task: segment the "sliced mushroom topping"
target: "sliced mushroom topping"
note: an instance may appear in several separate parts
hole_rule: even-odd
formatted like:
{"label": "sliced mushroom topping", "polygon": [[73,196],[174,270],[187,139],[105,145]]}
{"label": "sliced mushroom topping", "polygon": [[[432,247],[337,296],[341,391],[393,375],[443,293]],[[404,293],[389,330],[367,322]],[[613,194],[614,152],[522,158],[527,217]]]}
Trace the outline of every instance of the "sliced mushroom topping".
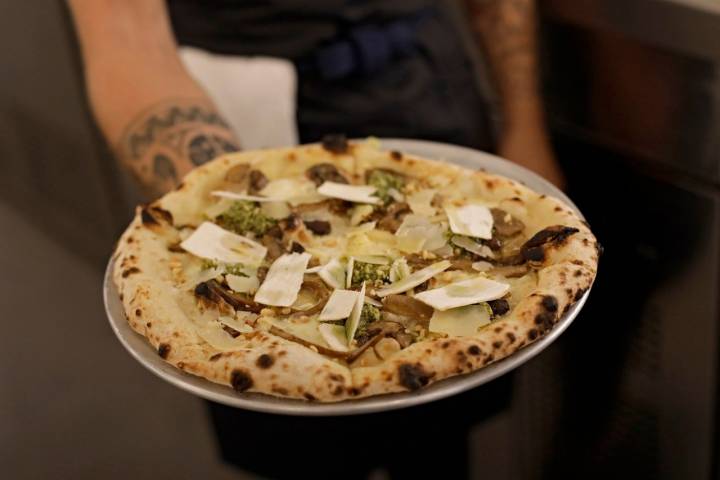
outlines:
{"label": "sliced mushroom topping", "polygon": [[394,354],[400,351],[402,347],[398,341],[390,337],[386,337],[379,340],[377,344],[374,347],[375,352],[380,359],[384,360],[388,358]]}
{"label": "sliced mushroom topping", "polygon": [[198,284],[195,289],[195,295],[203,297],[213,302],[218,303],[218,298],[229,304],[236,310],[249,311],[254,313],[258,313],[262,310],[262,306],[243,294],[231,292],[226,289],[215,280],[211,280]]}
{"label": "sliced mushroom topping", "polygon": [[384,215],[377,221],[377,229],[385,230],[391,233],[395,233],[400,226],[405,216],[411,212],[411,210],[408,204],[404,202],[394,202],[386,210]]}
{"label": "sliced mushroom topping", "polygon": [[498,299],[492,300],[487,302],[490,307],[492,311],[494,316],[501,316],[507,313],[510,309],[508,301],[504,299]]}
{"label": "sliced mushroom topping", "polygon": [[327,235],[331,233],[331,225],[328,221],[320,220],[307,220],[303,222],[307,228],[313,233],[317,235]]}
{"label": "sliced mushroom topping", "polygon": [[308,316],[313,315],[319,312],[323,309],[329,298],[330,292],[324,282],[319,279],[316,275],[305,275],[300,294],[307,293],[316,299],[316,303],[310,308],[295,313],[291,316]]}
{"label": "sliced mushroom topping", "polygon": [[489,271],[490,274],[502,276],[506,278],[517,278],[521,277],[525,275],[530,272],[530,268],[527,264],[523,263],[518,265],[504,265],[496,267]]}
{"label": "sliced mushroom topping", "polygon": [[285,247],[280,239],[273,235],[266,234],[260,239],[260,243],[267,248],[267,257],[271,262],[285,254]]}
{"label": "sliced mushroom topping", "polygon": [[322,185],[324,182],[328,181],[346,184],[348,183],[347,179],[341,174],[335,165],[328,163],[321,163],[312,166],[306,170],[306,176],[318,186]]}
{"label": "sliced mushroom topping", "polygon": [[291,244],[290,248],[290,252],[293,253],[301,253],[305,252],[305,247],[297,241],[293,241]]}
{"label": "sliced mushroom topping", "polygon": [[269,182],[267,178],[261,171],[257,170],[251,170],[249,173],[249,184],[248,193],[252,195],[256,194],[266,187]]}
{"label": "sliced mushroom topping", "polygon": [[500,237],[507,238],[512,237],[522,232],[525,227],[524,223],[511,215],[504,210],[497,208],[492,208],[490,209],[493,219],[493,224],[496,234]]}
{"label": "sliced mushroom topping", "polygon": [[422,302],[406,295],[399,294],[387,295],[383,300],[383,312],[387,312],[404,317],[408,317],[414,319],[418,319],[429,320],[432,316],[433,312],[433,308]]}

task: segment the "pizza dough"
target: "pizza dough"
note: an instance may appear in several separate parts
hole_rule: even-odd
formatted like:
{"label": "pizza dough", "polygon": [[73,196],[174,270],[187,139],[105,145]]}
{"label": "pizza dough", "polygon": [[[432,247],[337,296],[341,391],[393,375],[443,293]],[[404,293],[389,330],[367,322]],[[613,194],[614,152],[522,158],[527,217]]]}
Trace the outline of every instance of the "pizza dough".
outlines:
{"label": "pizza dough", "polygon": [[588,226],[562,201],[537,193],[510,179],[397,152],[382,151],[374,140],[350,144],[337,136],[317,145],[227,154],[190,172],[178,188],[149,205],[138,207],[133,221],[118,242],[113,275],[130,325],[156,348],[159,356],[180,369],[238,390],[316,401],[330,402],[417,389],[445,378],[474,371],[512,354],[545,335],[594,282],[600,248]]}

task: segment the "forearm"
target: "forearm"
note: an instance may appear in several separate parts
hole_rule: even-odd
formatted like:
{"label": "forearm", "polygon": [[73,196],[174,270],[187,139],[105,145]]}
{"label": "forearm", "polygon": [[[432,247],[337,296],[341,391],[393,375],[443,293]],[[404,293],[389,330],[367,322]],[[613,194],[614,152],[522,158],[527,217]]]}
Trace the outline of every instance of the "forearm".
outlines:
{"label": "forearm", "polygon": [[505,128],[513,128],[517,126],[531,124],[543,125],[542,104],[539,92],[539,74],[537,52],[535,0],[468,0],[473,28],[487,57],[494,82],[499,95]]}
{"label": "forearm", "polygon": [[238,150],[238,144],[233,134],[205,93],[188,74],[179,60],[163,0],[70,0],[82,49],[89,100],[98,125],[120,161],[153,193],[161,193],[174,187],[188,170],[225,151]]}

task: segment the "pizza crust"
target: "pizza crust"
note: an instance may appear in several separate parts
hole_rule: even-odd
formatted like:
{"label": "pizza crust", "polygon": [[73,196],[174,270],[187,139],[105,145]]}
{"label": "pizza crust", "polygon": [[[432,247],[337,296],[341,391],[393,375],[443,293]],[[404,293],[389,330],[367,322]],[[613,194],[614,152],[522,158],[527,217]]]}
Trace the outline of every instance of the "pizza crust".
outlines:
{"label": "pizza crust", "polygon": [[[119,290],[128,321],[134,330],[147,338],[163,359],[184,371],[236,389],[285,397],[328,402],[417,389],[440,380],[476,370],[508,356],[545,335],[592,284],[597,269],[599,246],[587,225],[565,204],[554,198],[539,194],[512,180],[480,171],[472,172],[453,165],[377,150],[363,144],[354,144],[352,154],[333,154],[316,145],[266,151],[228,154],[196,169],[187,176],[180,187],[149,206],[137,208],[134,220],[120,239],[116,251],[113,278]],[[518,302],[513,310],[472,337],[443,338],[418,342],[398,352],[377,366],[350,368],[299,344],[259,330],[238,337],[236,351],[222,351],[212,347],[197,334],[191,316],[182,307],[182,296],[193,297],[192,292],[182,292],[174,284],[172,276],[172,252],[167,248],[180,240],[174,226],[197,225],[203,220],[202,213],[211,203],[209,193],[222,179],[227,169],[239,163],[250,163],[270,177],[291,171],[303,172],[311,165],[331,161],[351,175],[358,175],[367,168],[381,167],[407,171],[417,177],[463,179],[459,195],[470,193],[496,203],[524,222],[528,234],[557,224],[577,229],[576,233],[558,237],[540,246],[543,258],[535,262],[538,280],[536,288]]]}

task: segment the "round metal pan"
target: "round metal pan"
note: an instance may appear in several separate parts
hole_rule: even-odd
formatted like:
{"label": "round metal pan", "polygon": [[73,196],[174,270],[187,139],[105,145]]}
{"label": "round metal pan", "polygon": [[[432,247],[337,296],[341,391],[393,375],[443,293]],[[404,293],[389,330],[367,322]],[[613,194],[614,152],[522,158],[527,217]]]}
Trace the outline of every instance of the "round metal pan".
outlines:
{"label": "round metal pan", "polygon": [[[205,399],[235,407],[262,412],[291,415],[320,416],[362,414],[407,407],[433,401],[459,393],[483,384],[527,362],[558,338],[579,313],[588,296],[589,291],[576,303],[546,336],[508,357],[472,373],[446,379],[414,392],[399,393],[333,403],[320,403],[280,398],[256,393],[238,393],[230,388],[186,373],[163,361],[145,338],[132,330],[126,320],[118,292],[111,279],[112,261],[109,262],[104,279],[104,302],[110,325],[122,344],[137,361],[162,379],[182,389]],[[482,169],[520,181],[535,191],[559,198],[579,213],[577,207],[557,188],[529,170],[490,154],[462,147],[433,142],[401,139],[386,139],[381,141],[384,149],[401,151],[429,158],[451,162],[472,169]]]}

